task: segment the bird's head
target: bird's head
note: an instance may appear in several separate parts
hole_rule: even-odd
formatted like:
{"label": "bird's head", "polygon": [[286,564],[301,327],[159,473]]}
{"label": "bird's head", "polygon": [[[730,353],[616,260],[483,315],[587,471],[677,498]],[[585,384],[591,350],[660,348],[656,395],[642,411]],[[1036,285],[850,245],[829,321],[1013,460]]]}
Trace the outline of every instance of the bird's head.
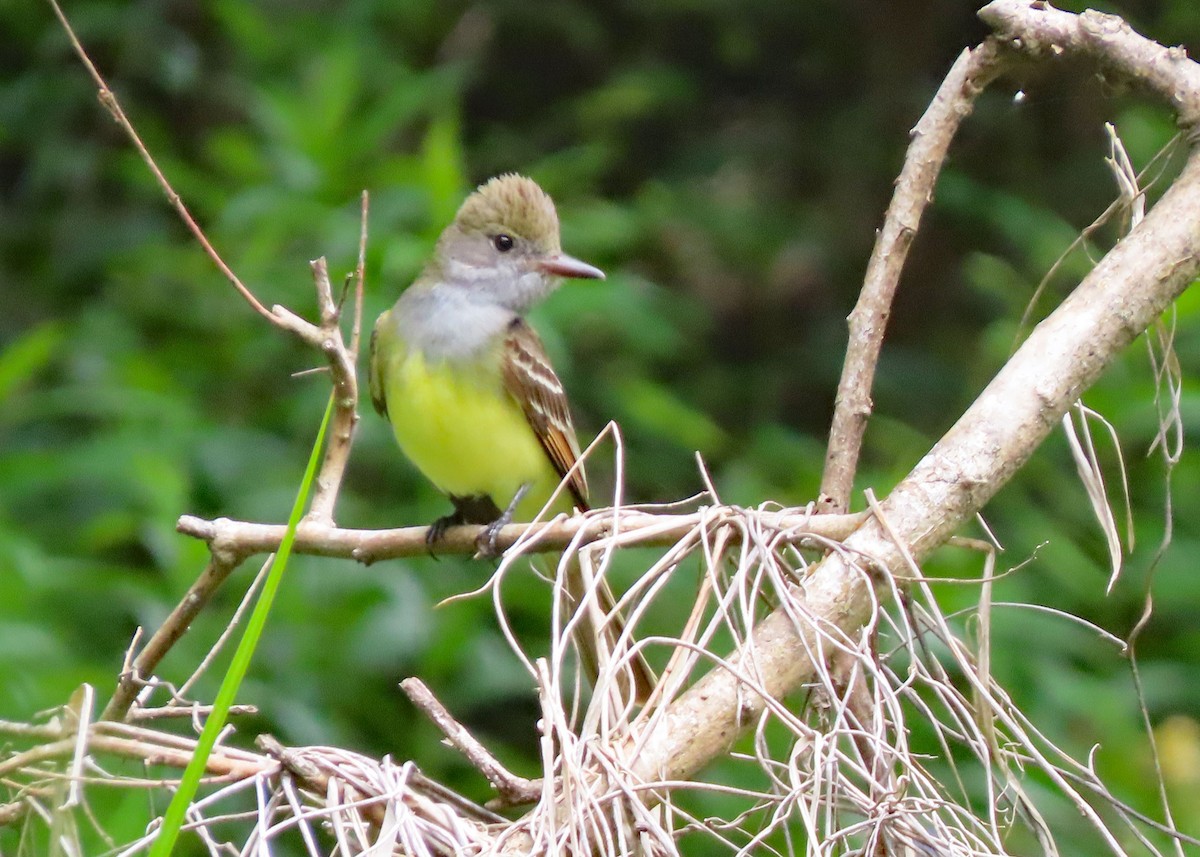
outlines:
{"label": "bird's head", "polygon": [[453,222],[440,236],[436,258],[439,279],[467,289],[479,297],[522,313],[555,288],[562,277],[604,279],[602,271],[562,252],[557,214],[551,198],[531,179],[514,174],[504,174],[484,183],[464,201]]}

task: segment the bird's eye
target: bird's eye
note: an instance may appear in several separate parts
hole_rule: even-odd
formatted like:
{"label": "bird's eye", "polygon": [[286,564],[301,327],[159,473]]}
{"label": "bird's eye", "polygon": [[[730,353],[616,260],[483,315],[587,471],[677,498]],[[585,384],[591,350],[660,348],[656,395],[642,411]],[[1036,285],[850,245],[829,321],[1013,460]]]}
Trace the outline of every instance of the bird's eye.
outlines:
{"label": "bird's eye", "polygon": [[514,247],[515,243],[514,239],[510,236],[506,234],[497,234],[492,240],[495,247],[498,251],[503,253],[509,251]]}

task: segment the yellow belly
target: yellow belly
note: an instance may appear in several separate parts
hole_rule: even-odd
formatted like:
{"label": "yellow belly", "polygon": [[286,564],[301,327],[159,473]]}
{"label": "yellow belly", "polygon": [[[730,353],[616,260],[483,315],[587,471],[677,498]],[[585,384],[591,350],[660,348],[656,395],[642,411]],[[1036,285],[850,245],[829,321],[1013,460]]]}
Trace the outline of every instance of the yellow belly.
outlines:
{"label": "yellow belly", "polygon": [[519,406],[505,390],[498,371],[426,362],[420,352],[400,350],[386,374],[387,412],[402,451],[433,484],[446,494],[463,497],[489,495],[500,510],[504,510],[523,484],[531,487],[517,509],[514,520],[529,520],[541,509],[560,480]]}

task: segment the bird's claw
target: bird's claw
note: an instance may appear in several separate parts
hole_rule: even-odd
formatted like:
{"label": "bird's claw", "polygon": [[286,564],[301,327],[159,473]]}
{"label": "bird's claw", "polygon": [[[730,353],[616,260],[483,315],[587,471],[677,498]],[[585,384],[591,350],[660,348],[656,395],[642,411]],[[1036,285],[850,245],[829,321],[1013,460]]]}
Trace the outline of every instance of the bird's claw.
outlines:
{"label": "bird's claw", "polygon": [[479,557],[492,558],[503,552],[498,549],[498,538],[503,527],[512,522],[516,508],[529,490],[529,484],[525,483],[519,488],[507,507],[497,518],[486,525],[484,529],[476,539],[476,545]]}
{"label": "bird's claw", "polygon": [[476,539],[476,547],[480,556],[488,558],[495,557],[501,553],[497,544],[501,529],[507,522],[503,517],[485,526]]}
{"label": "bird's claw", "polygon": [[425,536],[426,545],[431,555],[434,547],[443,539],[447,530],[452,526],[458,525],[462,523],[460,515],[456,512],[436,519],[427,529]]}

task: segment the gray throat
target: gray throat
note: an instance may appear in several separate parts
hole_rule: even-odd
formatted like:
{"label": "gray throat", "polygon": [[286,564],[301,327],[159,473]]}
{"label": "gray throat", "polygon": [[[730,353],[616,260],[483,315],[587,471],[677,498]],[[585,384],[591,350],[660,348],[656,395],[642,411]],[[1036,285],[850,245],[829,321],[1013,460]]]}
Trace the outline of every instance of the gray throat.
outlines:
{"label": "gray throat", "polygon": [[477,292],[460,286],[443,283],[430,285],[418,282],[403,293],[393,309],[392,316],[403,341],[411,348],[420,351],[428,361],[466,363],[481,360],[507,331],[508,327],[519,315],[512,310],[489,301]]}

